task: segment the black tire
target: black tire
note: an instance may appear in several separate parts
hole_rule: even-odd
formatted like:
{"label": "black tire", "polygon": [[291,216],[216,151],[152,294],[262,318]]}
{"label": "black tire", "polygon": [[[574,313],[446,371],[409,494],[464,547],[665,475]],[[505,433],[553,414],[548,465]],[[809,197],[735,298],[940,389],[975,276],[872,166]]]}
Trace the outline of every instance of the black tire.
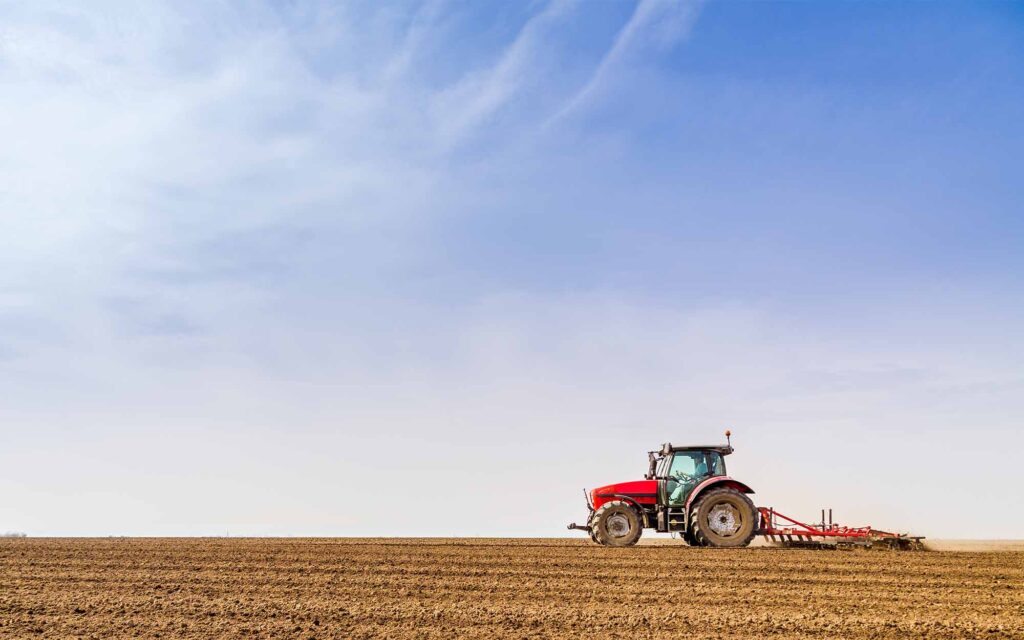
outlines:
{"label": "black tire", "polygon": [[744,494],[734,489],[724,487],[712,489],[701,495],[691,509],[689,532],[700,546],[711,547],[745,547],[749,545],[758,530],[758,513],[752,501]]}
{"label": "black tire", "polygon": [[642,521],[640,515],[630,504],[620,500],[614,500],[606,503],[596,510],[591,521],[592,538],[600,544],[607,546],[625,547],[635,545],[642,534]]}
{"label": "black tire", "polygon": [[687,544],[694,547],[701,546],[694,536],[691,530],[682,533],[682,537]]}

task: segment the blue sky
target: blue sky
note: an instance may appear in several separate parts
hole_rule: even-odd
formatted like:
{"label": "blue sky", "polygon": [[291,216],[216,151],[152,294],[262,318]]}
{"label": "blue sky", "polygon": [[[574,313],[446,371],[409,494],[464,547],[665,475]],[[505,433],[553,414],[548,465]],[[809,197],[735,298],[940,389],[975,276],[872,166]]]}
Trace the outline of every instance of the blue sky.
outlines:
{"label": "blue sky", "polygon": [[[205,3],[0,3],[0,478],[7,489],[0,527],[35,534],[558,535],[583,509],[578,489],[640,476],[647,450],[662,442],[715,441],[727,426],[737,435],[730,471],[757,488],[757,502],[805,516],[827,505],[848,520],[943,537],[1022,537],[1024,519],[947,521],[952,502],[1002,511],[1024,480],[1014,452],[1024,445],[1024,221],[1019,200],[1024,132],[1024,12],[1014,4],[643,2]],[[469,510],[470,521],[437,518],[430,487]],[[413,529],[390,516],[394,495],[402,495]]]}

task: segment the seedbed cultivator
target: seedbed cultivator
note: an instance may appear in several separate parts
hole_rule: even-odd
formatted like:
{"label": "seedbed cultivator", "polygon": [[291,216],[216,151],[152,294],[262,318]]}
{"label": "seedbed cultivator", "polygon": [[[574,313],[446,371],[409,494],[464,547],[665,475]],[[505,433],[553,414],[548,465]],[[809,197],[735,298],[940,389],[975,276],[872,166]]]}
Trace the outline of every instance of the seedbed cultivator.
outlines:
{"label": "seedbed cultivator", "polygon": [[758,535],[777,545],[819,548],[846,546],[885,546],[895,549],[919,549],[923,538],[877,530],[870,527],[850,527],[833,523],[830,508],[827,524],[823,510],[820,524],[807,524],[777,512],[772,508],[756,507],[749,496],[755,490],[726,474],[725,457],[733,452],[730,432],[726,431],[727,444],[675,446],[666,442],[660,450],[648,452],[649,466],[645,479],[608,485],[584,492],[589,514],[585,525],[571,523],[568,528],[586,531],[595,543],[607,546],[631,546],[638,541],[644,528],[680,536],[691,546],[716,547],[745,547]]}
{"label": "seedbed cultivator", "polygon": [[759,533],[766,541],[779,546],[792,547],[815,548],[860,547],[870,548],[876,546],[900,550],[923,550],[922,536],[913,536],[874,529],[870,526],[858,527],[845,526],[834,523],[832,519],[832,509],[828,509],[828,523],[825,519],[826,510],[822,509],[821,522],[812,525],[801,522],[780,513],[771,508],[758,507],[761,522]]}

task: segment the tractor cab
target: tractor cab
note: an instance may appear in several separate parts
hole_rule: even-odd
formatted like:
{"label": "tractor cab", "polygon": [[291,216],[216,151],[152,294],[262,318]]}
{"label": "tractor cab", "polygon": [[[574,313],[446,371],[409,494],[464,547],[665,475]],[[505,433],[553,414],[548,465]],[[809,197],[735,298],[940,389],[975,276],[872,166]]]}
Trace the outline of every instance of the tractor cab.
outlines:
{"label": "tractor cab", "polygon": [[648,480],[657,480],[658,502],[664,505],[676,507],[684,506],[688,498],[695,488],[705,480],[709,478],[727,475],[724,457],[733,451],[731,445],[719,446],[691,446],[673,447],[671,443],[665,443],[660,451],[649,452],[649,471],[644,477]]}

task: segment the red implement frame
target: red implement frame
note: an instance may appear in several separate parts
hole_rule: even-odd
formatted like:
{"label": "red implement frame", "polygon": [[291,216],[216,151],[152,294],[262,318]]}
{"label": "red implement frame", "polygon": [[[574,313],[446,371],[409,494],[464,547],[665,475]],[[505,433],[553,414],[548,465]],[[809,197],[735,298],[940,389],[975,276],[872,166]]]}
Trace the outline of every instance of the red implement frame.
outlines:
{"label": "red implement frame", "polygon": [[[832,510],[828,508],[828,523],[825,522],[825,509],[822,510],[822,518],[820,524],[810,525],[791,518],[770,508],[759,507],[761,527],[758,533],[768,541],[786,546],[802,546],[815,547],[849,545],[871,546],[881,544],[892,548],[907,549],[922,549],[921,541],[924,537],[876,530],[869,526],[859,527],[850,527],[832,523]],[[781,519],[783,526],[778,525]]]}

